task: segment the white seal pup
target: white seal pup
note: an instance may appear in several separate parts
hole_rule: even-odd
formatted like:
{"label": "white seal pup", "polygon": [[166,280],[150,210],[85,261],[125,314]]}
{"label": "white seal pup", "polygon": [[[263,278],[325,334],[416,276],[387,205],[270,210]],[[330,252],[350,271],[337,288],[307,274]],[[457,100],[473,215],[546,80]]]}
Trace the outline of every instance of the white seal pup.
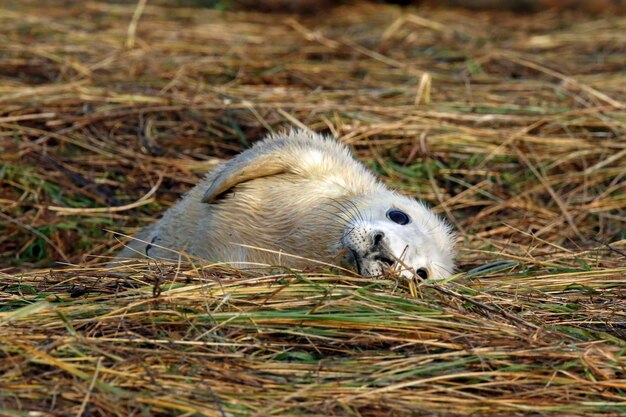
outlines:
{"label": "white seal pup", "polygon": [[449,225],[421,203],[389,189],[352,156],[348,148],[334,139],[301,130],[295,130],[288,133],[270,136],[228,161],[216,167],[175,205],[167,210],[159,221],[145,229],[118,254],[116,262],[127,258],[150,257],[157,259],[177,260],[186,254],[209,261],[224,261],[240,267],[248,263],[260,263],[298,268],[315,265],[315,261],[339,264],[350,267],[363,276],[379,276],[389,269],[402,276],[441,279],[451,274],[454,268],[454,236]]}

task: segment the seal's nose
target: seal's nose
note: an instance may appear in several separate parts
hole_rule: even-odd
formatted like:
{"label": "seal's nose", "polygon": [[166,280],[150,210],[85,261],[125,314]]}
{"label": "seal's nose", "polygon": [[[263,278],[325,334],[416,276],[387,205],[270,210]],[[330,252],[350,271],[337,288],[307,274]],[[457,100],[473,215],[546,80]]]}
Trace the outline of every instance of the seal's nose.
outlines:
{"label": "seal's nose", "polygon": [[373,236],[373,246],[375,247],[380,246],[384,237],[385,236],[383,232],[377,231],[379,232],[375,232]]}
{"label": "seal's nose", "polygon": [[393,256],[389,255],[383,241],[385,234],[381,231],[376,231],[372,236],[372,246],[369,252],[374,260],[379,262],[383,264],[386,268],[390,268],[394,266],[396,262]]}

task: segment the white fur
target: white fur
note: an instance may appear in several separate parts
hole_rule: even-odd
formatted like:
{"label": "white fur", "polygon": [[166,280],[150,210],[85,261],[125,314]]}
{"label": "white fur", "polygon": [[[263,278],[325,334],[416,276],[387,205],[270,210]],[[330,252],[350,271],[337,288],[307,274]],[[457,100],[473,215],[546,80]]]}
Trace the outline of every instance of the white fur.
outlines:
{"label": "white fur", "polygon": [[[303,258],[358,267],[363,275],[374,276],[382,274],[392,259],[395,264],[391,269],[405,276],[412,276],[416,270],[424,267],[432,278],[444,278],[454,270],[453,235],[449,226],[421,203],[390,190],[377,180],[370,171],[352,157],[348,148],[333,139],[299,130],[280,135],[271,136],[214,169],[178,203],[166,211],[161,220],[147,228],[119,254],[117,260],[145,256],[174,260],[178,259],[180,250],[201,260],[230,262],[240,266],[248,262],[300,268],[316,264]],[[406,225],[395,224],[385,215],[390,208],[400,209],[409,215],[412,220]],[[239,246],[241,244],[271,250],[267,251]],[[385,234],[374,246],[374,236]],[[300,258],[285,255],[292,254]]]}

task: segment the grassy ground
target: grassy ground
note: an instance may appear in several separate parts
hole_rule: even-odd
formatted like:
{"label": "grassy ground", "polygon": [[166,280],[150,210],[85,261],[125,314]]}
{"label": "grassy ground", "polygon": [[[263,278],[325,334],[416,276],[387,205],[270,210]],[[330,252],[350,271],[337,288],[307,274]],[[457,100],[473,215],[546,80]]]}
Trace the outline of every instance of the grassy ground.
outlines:
{"label": "grassy ground", "polygon": [[[303,416],[618,416],[626,412],[626,78],[626,17],[587,16],[569,12],[522,15],[368,5],[343,6],[310,18],[137,4],[84,3],[19,1],[0,5],[0,415],[155,416]],[[113,272],[101,267],[122,245],[109,230],[130,234],[154,220],[215,163],[240,151],[266,133],[292,125],[335,134],[392,187],[426,200],[459,230],[459,273],[444,283],[416,283],[365,280],[328,271],[239,271],[216,265],[203,267],[144,264]]]}

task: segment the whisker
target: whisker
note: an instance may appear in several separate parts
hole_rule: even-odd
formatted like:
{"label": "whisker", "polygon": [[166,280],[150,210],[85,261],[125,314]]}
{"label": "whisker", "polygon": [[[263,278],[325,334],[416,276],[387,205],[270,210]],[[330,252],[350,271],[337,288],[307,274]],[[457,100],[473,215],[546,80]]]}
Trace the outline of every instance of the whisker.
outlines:
{"label": "whisker", "polygon": [[359,208],[356,204],[356,203],[351,200],[347,200],[346,203],[350,204],[359,218],[364,221],[364,218]]}
{"label": "whisker", "polygon": [[342,236],[341,240],[343,241],[346,237],[350,235],[356,228],[356,226],[354,226],[348,230],[346,230]]}
{"label": "whisker", "polygon": [[345,212],[351,215],[354,221],[356,221],[360,223],[365,221],[360,211],[354,202],[350,200],[341,200],[330,198],[331,202],[335,204],[339,208]]}
{"label": "whisker", "polygon": [[338,200],[332,198],[328,198],[326,202],[324,202],[324,204],[336,210],[338,210],[339,213],[346,214],[346,208],[340,204]]}
{"label": "whisker", "polygon": [[[340,210],[339,212],[338,212],[334,210],[329,210],[322,208],[319,209],[321,210],[328,214],[332,215],[346,223],[349,223],[352,219],[346,215],[348,214]],[[332,206],[330,207],[335,207],[333,206]]]}

